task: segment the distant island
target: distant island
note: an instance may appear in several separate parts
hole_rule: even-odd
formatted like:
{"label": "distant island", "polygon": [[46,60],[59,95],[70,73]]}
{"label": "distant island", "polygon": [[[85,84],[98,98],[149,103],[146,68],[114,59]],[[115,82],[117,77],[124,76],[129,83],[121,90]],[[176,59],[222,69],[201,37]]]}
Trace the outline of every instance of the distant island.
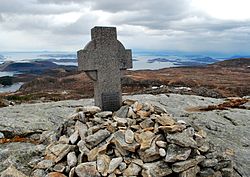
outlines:
{"label": "distant island", "polygon": [[174,63],[174,65],[179,66],[196,66],[209,64],[214,63],[219,61],[220,60],[209,57],[200,57],[202,58],[196,57],[190,57],[190,59],[188,61],[180,59],[176,58],[178,59],[164,58],[157,58],[149,59],[148,58],[147,63],[164,62],[162,63],[167,62]]}

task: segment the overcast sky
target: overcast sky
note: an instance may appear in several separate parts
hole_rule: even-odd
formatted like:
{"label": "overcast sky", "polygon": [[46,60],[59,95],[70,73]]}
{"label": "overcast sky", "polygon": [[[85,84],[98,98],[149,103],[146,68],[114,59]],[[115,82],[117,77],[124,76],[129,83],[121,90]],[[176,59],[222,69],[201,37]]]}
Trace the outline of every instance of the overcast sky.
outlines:
{"label": "overcast sky", "polygon": [[116,26],[118,31],[118,38],[127,48],[149,50],[185,51],[190,52],[216,52],[230,54],[250,54],[250,0],[0,0],[0,51],[22,51],[45,50],[68,51],[75,51],[83,47],[90,39],[90,29],[95,26]]}

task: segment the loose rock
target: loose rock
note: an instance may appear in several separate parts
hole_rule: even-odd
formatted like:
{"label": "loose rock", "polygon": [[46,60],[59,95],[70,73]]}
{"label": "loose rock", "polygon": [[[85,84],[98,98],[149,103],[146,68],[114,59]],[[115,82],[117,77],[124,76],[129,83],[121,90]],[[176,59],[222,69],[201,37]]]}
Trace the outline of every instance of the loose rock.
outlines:
{"label": "loose rock", "polygon": [[54,162],[50,160],[44,160],[40,162],[36,165],[37,170],[38,169],[44,169],[51,168],[54,164]]}
{"label": "loose rock", "polygon": [[86,138],[85,140],[88,145],[90,145],[90,147],[96,146],[98,144],[108,137],[110,134],[111,133],[107,130],[100,130],[98,131],[94,134],[87,137]]}
{"label": "loose rock", "polygon": [[82,163],[78,165],[75,169],[76,174],[80,177],[100,177],[100,175],[98,171],[97,170],[96,162],[84,162],[86,163]]}
{"label": "loose rock", "polygon": [[180,133],[178,132],[174,134],[167,134],[167,140],[169,143],[173,143],[183,147],[188,147],[197,148],[197,144],[195,140],[193,138],[193,129],[191,128],[189,128]]}
{"label": "loose rock", "polygon": [[98,172],[100,172],[103,176],[107,176],[109,170],[110,162],[110,157],[106,155],[101,155],[97,157],[97,168]]}
{"label": "loose rock", "polygon": [[124,176],[138,176],[142,168],[138,165],[134,163],[131,163],[128,167],[123,173]]}
{"label": "loose rock", "polygon": [[125,139],[126,143],[132,144],[134,141],[134,132],[132,130],[128,129],[127,129],[125,133]]}
{"label": "loose rock", "polygon": [[[66,175],[70,177],[79,176],[79,177],[104,176],[108,176],[113,177],[117,176],[132,177],[140,176],[147,177],[166,176],[193,177],[199,175],[200,177],[205,176],[221,177],[221,175],[231,175],[233,172],[233,167],[230,159],[213,148],[212,143],[206,140],[206,134],[198,127],[192,128],[191,124],[187,124],[183,121],[177,121],[164,110],[158,110],[150,104],[134,102],[132,105],[126,105],[115,114],[123,117],[114,116],[112,112],[106,112],[90,111],[80,109],[80,112],[84,113],[85,118],[85,122],[78,119],[73,119],[66,121],[62,128],[56,132],[52,133],[54,140],[47,146],[44,157],[52,162],[49,166],[44,162],[34,165],[44,169],[44,172],[52,172],[47,175]],[[128,117],[129,111],[131,114],[129,119]],[[36,164],[36,161],[29,164]],[[70,140],[67,140],[70,134]]]}
{"label": "loose rock", "polygon": [[76,166],[77,162],[77,158],[75,152],[70,152],[67,156],[67,163],[69,167],[73,167]]}
{"label": "loose rock", "polygon": [[83,112],[86,113],[95,114],[102,111],[101,110],[99,107],[95,106],[84,106],[82,109]]}
{"label": "loose rock", "polygon": [[114,171],[120,164],[123,160],[123,158],[121,157],[117,157],[119,158],[113,158],[110,162],[108,172],[109,173],[115,172]]}
{"label": "loose rock", "polygon": [[174,144],[170,144],[168,147],[165,159],[165,162],[174,162],[182,160],[186,160],[189,156],[191,152],[191,149],[189,148],[183,148],[179,146]]}
{"label": "loose rock", "polygon": [[144,170],[142,172],[142,176],[145,177],[163,177],[171,174],[172,172],[171,168],[169,167],[167,163],[162,161],[158,161],[158,162],[149,163],[145,163],[143,166]]}
{"label": "loose rock", "polygon": [[20,171],[19,171],[12,165],[10,166],[6,169],[6,170],[1,173],[1,177],[29,177],[27,176]]}

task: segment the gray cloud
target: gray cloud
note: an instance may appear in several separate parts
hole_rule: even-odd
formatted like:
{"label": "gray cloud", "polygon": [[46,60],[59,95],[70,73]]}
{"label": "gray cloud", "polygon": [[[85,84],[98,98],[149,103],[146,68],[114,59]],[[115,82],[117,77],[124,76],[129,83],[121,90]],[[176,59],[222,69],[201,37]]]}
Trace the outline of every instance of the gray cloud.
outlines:
{"label": "gray cloud", "polygon": [[[0,39],[5,39],[4,35],[8,35],[9,43],[8,48],[14,43],[17,50],[19,46],[22,50],[27,45],[28,50],[32,45],[16,43],[17,38],[27,38],[27,43],[38,40],[42,42],[38,45],[37,50],[42,49],[49,49],[58,50],[58,47],[64,49],[73,50],[77,49],[89,40],[90,30],[93,26],[98,25],[117,26],[119,36],[130,48],[176,50],[193,51],[219,51],[230,52],[247,51],[250,47],[250,20],[243,21],[221,20],[213,18],[202,12],[194,9],[190,4],[192,0],[143,0],[145,1],[133,0],[120,1],[114,0],[27,0],[23,1],[17,0],[1,0],[0,11]],[[78,16],[66,16],[70,13],[78,13]],[[0,43],[0,48],[4,48]]]}
{"label": "gray cloud", "polygon": [[172,14],[178,11],[180,13],[185,10],[185,9],[189,4],[190,0],[177,0],[173,1],[167,0],[157,0],[151,1],[153,0],[146,0],[142,1],[136,0],[138,1],[132,0],[121,1],[113,0],[107,0],[103,1],[93,0],[94,1],[90,1],[93,3],[92,8],[94,9],[107,11],[111,12],[130,11],[140,11],[145,9],[149,11],[153,11],[156,13],[151,15],[156,15],[160,13],[168,14]]}
{"label": "gray cloud", "polygon": [[0,16],[0,22],[3,22],[3,17],[1,13]]}
{"label": "gray cloud", "polygon": [[58,33],[60,33],[64,35],[84,35],[89,34],[91,28],[93,28],[93,26],[97,26],[99,24],[97,23],[98,17],[93,14],[89,14],[89,17],[88,15],[84,15],[82,16],[74,23],[58,29],[54,29],[55,31],[53,32]]}
{"label": "gray cloud", "polygon": [[34,14],[32,15],[42,14],[46,15],[47,14],[57,14],[75,11],[78,10],[78,6],[74,4],[69,5],[67,4],[40,4],[38,3],[34,0],[27,0],[23,1],[17,0],[1,0],[0,11],[1,13],[12,14]]}

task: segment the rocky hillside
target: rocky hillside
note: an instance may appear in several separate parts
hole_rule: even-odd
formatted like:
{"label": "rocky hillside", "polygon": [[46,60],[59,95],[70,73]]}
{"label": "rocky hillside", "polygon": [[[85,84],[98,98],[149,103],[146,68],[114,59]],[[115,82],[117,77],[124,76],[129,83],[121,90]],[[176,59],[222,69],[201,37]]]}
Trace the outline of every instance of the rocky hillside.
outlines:
{"label": "rocky hillside", "polygon": [[[237,177],[241,176],[246,177],[250,176],[249,160],[250,152],[250,135],[249,131],[250,119],[250,106],[249,99],[245,98],[239,106],[235,106],[241,100],[234,100],[229,102],[226,100],[195,96],[172,94],[167,95],[161,94],[159,95],[137,95],[124,97],[124,99],[137,100],[142,103],[149,103],[156,106],[172,115],[173,119],[177,122],[185,123],[187,127],[194,127],[195,130],[202,129],[207,133],[207,139],[216,147],[220,147],[220,152],[224,152],[233,160],[234,172]],[[1,108],[0,121],[0,151],[1,162],[0,163],[0,172],[9,167],[5,174],[11,171],[19,172],[23,174],[29,175],[38,162],[40,162],[45,153],[46,143],[53,142],[58,138],[55,132],[64,132],[73,133],[70,129],[66,129],[69,125],[63,128],[62,125],[67,125],[69,116],[78,108],[87,105],[93,105],[93,99],[83,99],[85,100],[71,101],[72,100],[49,103],[25,104],[9,107]],[[204,164],[210,166],[208,171],[203,175],[208,175],[216,169],[211,163],[216,166],[217,160]],[[50,161],[44,161],[41,165],[40,169],[45,169],[51,164],[45,163]],[[139,162],[133,162],[131,168],[141,166]],[[98,132],[98,126],[93,126],[91,131]],[[213,157],[220,157],[217,153],[212,153]],[[62,164],[55,168],[60,171]],[[156,120],[151,118],[151,123]],[[140,124],[141,127],[148,124]],[[225,174],[225,169],[221,174]],[[98,121],[98,118],[92,121]],[[171,169],[166,172],[170,173]]]}
{"label": "rocky hillside", "polygon": [[[250,59],[233,59],[205,66],[168,68],[157,70],[126,71],[122,80],[122,85],[123,93],[130,94],[141,94],[145,93],[152,94],[169,93],[188,94],[208,97],[219,98],[237,96],[243,96],[250,95],[250,72],[249,63]],[[89,98],[93,96],[93,82],[89,79],[85,73],[78,73],[74,67],[63,67],[65,68],[60,68],[44,71],[42,75],[24,74],[12,79],[13,82],[25,82],[25,83],[18,92],[9,94],[0,94],[0,101],[2,97],[6,100],[17,102],[44,101],[55,101],[69,99]]]}
{"label": "rocky hillside", "polygon": [[245,68],[250,68],[250,58],[240,58],[236,59],[226,60],[212,64],[209,66],[222,67],[233,67],[238,68],[236,67],[244,69]]}

